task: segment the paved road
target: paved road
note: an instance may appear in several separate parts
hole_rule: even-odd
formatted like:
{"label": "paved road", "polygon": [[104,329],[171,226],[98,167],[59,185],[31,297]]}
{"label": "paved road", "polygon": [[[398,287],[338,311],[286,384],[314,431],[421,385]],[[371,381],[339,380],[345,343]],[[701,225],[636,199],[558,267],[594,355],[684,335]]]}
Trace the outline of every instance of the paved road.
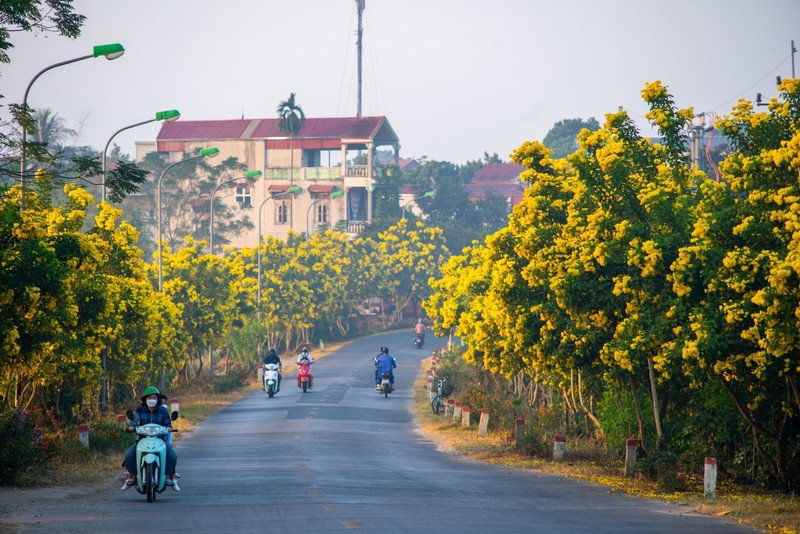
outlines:
{"label": "paved road", "polygon": [[[262,391],[227,407],[190,434],[182,435],[178,448],[182,493],[166,491],[152,505],[134,491],[118,492],[119,479],[97,488],[55,490],[43,498],[17,499],[15,507],[5,507],[0,526],[20,532],[245,532],[447,532],[716,533],[753,532],[728,520],[690,514],[683,508],[611,492],[605,487],[548,474],[480,464],[444,454],[417,433],[410,412],[412,396],[410,385],[429,349],[413,349],[410,334],[388,334],[357,341],[320,360],[315,366],[315,389],[303,395],[291,377],[284,378],[282,391],[271,400]],[[398,391],[385,399],[373,390],[373,356],[381,345],[389,345],[398,361]]]}

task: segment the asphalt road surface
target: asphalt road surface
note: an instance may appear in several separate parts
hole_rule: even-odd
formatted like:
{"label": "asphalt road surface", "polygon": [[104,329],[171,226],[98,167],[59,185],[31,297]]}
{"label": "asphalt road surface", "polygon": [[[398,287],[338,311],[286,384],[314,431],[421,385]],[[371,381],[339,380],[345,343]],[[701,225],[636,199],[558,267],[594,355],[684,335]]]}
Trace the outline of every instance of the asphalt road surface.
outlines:
{"label": "asphalt road surface", "polygon": [[[419,362],[442,340],[430,340],[422,350],[413,349],[411,333],[393,333],[361,339],[325,356],[314,365],[315,387],[304,395],[292,375],[284,377],[281,391],[271,400],[261,391],[229,406],[177,442],[181,492],[165,491],[151,504],[134,490],[120,491],[122,472],[106,483],[92,487],[0,491],[0,532],[142,533],[147,532],[271,533],[296,532],[323,533],[347,531],[377,532],[586,533],[717,533],[756,532],[725,518],[696,515],[679,506],[628,496],[598,485],[544,473],[480,464],[444,453],[418,433],[410,411],[413,394],[411,386],[420,369]],[[386,344],[397,359],[397,391],[385,398],[374,390],[373,356]]]}

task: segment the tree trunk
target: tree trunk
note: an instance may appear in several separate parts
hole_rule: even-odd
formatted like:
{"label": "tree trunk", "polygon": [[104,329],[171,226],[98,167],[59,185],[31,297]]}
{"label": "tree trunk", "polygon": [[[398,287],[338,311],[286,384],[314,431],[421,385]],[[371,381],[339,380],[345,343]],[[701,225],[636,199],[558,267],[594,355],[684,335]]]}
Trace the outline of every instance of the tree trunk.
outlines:
{"label": "tree trunk", "polygon": [[663,445],[662,441],[663,439],[663,435],[661,423],[660,412],[658,401],[654,365],[652,357],[648,357],[647,360],[652,399],[651,400],[654,415],[657,445],[657,449],[661,449]]}
{"label": "tree trunk", "polygon": [[637,416],[638,430],[638,437],[639,443],[645,452],[647,452],[647,445],[646,445],[644,429],[645,428],[642,410],[638,398],[633,375],[630,375],[630,384],[631,392]]}
{"label": "tree trunk", "polygon": [[584,402],[582,394],[582,384],[581,373],[578,371],[578,395],[581,407],[585,415],[592,423],[598,439],[600,439],[605,445],[606,441],[606,435],[598,418],[593,414],[591,410],[587,408]]}
{"label": "tree trunk", "polygon": [[762,445],[761,441],[754,436],[754,444],[760,454],[766,462],[775,478],[784,490],[790,490],[793,483],[787,479],[786,464],[786,456],[788,441],[787,431],[789,426],[790,415],[784,412],[777,435],[761,427],[750,415],[741,403],[728,382],[721,378],[722,385],[728,393],[736,409],[755,433],[763,437],[775,447],[777,457],[773,457]]}

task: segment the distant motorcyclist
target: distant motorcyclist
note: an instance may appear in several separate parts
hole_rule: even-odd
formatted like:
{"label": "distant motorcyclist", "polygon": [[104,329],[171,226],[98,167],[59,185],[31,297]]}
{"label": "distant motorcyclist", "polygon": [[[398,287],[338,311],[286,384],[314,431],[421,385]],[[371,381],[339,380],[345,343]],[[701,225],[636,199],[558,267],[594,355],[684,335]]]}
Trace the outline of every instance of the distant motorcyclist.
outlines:
{"label": "distant motorcyclist", "polygon": [[420,318],[415,326],[415,333],[424,343],[425,335],[425,327],[423,323],[423,320]]}
{"label": "distant motorcyclist", "polygon": [[394,387],[394,378],[393,369],[396,368],[396,359],[390,355],[388,347],[381,347],[381,354],[376,359],[377,370],[376,375],[376,389],[381,388],[381,377],[384,373],[388,373],[390,378],[390,384]]}
{"label": "distant motorcyclist", "polygon": [[277,391],[280,391],[280,386],[282,378],[281,370],[282,368],[282,362],[278,356],[275,348],[270,347],[266,356],[264,357],[263,362],[265,364],[274,364],[278,365],[278,376]]}
{"label": "distant motorcyclist", "polygon": [[[298,355],[297,362],[298,367],[297,382],[298,387],[303,388],[302,379],[304,376],[308,376],[308,386],[310,389],[313,385],[313,375],[311,372],[311,366],[314,362],[314,360],[310,353],[307,346],[303,346],[301,351]],[[304,369],[300,366],[307,365],[307,375],[303,374]]]}
{"label": "distant motorcyclist", "polygon": [[[142,425],[151,423],[160,425],[171,429],[171,418],[166,406],[160,403],[160,391],[154,387],[149,387],[144,390],[140,404],[135,411],[138,415],[139,420],[138,424]],[[175,474],[177,459],[177,453],[163,436],[166,446],[166,464],[165,468],[167,477],[166,484],[170,486],[176,491],[180,491]],[[136,443],[125,452],[123,466],[127,472],[127,480],[121,489],[125,490],[134,485],[136,468]],[[127,431],[134,431],[133,427],[129,426]],[[137,436],[137,441],[142,438]]]}
{"label": "distant motorcyclist", "polygon": [[305,361],[310,364],[314,364],[314,360],[311,355],[307,346],[303,346],[301,351],[298,355],[297,364],[299,365]]}

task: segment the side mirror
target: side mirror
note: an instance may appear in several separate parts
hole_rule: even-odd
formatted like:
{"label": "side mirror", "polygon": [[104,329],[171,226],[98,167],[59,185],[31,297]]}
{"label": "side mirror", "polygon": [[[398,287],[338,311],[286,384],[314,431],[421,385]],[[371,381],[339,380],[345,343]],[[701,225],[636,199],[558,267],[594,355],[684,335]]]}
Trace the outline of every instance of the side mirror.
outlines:
{"label": "side mirror", "polygon": [[171,420],[174,421],[178,419],[179,417],[179,412],[177,411],[172,411],[171,416]]}

